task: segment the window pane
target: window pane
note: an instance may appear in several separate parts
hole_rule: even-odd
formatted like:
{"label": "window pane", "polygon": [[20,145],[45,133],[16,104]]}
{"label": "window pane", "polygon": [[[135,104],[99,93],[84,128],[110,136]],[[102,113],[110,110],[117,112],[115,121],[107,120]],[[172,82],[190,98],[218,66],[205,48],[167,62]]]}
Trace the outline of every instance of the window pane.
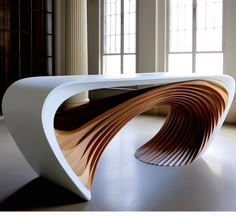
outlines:
{"label": "window pane", "polygon": [[103,58],[103,74],[108,75],[117,75],[121,73],[121,56],[119,55],[104,55]]}
{"label": "window pane", "polygon": [[52,7],[53,3],[52,5],[52,0],[47,0],[46,3],[46,11],[48,12],[52,12],[53,11]]}
{"label": "window pane", "polygon": [[[102,69],[104,74],[108,74],[110,75],[124,73],[128,74],[136,72],[136,35],[136,0],[104,0],[103,2],[104,4],[102,17],[103,25],[103,38],[102,36],[103,44],[103,62]],[[123,24],[120,22],[123,16]],[[123,6],[123,8],[120,7]]]}
{"label": "window pane", "polygon": [[124,0],[124,13],[135,13],[136,11],[136,0]]}
{"label": "window pane", "polygon": [[46,35],[46,40],[47,52],[47,56],[52,56],[53,54],[53,40],[52,35],[48,35],[47,37]]}
{"label": "window pane", "polygon": [[46,15],[47,19],[46,24],[46,33],[51,34],[52,34],[53,30],[53,20],[52,16],[54,16],[50,13],[47,13],[47,17]]}
{"label": "window pane", "polygon": [[192,71],[192,54],[169,54],[169,60],[168,71],[171,72],[180,74],[181,73],[191,73]]}
{"label": "window pane", "polygon": [[198,0],[197,3],[197,51],[221,51],[222,49],[222,36],[223,4],[223,0]]}
{"label": "window pane", "polygon": [[104,30],[103,28],[104,34],[103,43],[104,53],[107,54],[116,53],[120,53],[121,51],[120,41],[121,39],[121,1],[119,0],[105,0],[104,3],[104,21],[103,19],[104,25]]}
{"label": "window pane", "polygon": [[136,0],[124,0],[124,53],[135,53],[136,51]]}
{"label": "window pane", "polygon": [[223,53],[209,53],[205,54],[206,53],[202,54],[197,54],[196,57],[196,71],[197,73],[208,74],[223,74]]}
{"label": "window pane", "polygon": [[48,75],[52,76],[53,74],[53,60],[50,56],[47,60],[47,71]]}
{"label": "window pane", "polygon": [[124,53],[135,53],[136,51],[135,52],[136,42],[136,38],[135,34],[127,34],[129,35],[124,35]]}
{"label": "window pane", "polygon": [[124,60],[123,64],[124,68],[123,70],[124,74],[131,75],[136,73],[136,55],[124,55]]}
{"label": "window pane", "polygon": [[192,49],[192,0],[170,0],[170,17],[169,36],[170,43],[169,50],[171,52],[184,52],[191,51]]}

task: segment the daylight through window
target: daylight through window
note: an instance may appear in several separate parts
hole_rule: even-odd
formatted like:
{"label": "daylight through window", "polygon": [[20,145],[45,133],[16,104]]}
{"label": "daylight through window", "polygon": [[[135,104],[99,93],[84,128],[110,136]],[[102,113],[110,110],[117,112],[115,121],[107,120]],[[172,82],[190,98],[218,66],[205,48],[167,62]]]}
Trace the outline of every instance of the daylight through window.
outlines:
{"label": "daylight through window", "polygon": [[103,0],[102,3],[102,66],[102,70],[103,74],[109,75],[126,74],[134,74],[136,71],[136,0]]}
{"label": "daylight through window", "polygon": [[223,0],[169,0],[168,13],[169,11],[169,28],[168,35],[169,33],[168,48],[168,71],[181,73],[192,72],[210,74],[223,73]]}

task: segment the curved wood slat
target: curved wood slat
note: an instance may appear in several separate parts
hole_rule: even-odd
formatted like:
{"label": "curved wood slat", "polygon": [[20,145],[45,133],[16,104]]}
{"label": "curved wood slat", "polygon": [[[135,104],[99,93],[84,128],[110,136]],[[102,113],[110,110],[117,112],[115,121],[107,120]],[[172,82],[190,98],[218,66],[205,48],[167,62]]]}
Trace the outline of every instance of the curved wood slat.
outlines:
{"label": "curved wood slat", "polygon": [[[191,163],[201,152],[212,134],[217,123],[225,108],[228,99],[228,95],[222,83],[215,81],[210,82],[201,80],[196,80],[169,84],[163,86],[147,88],[130,93],[120,95],[83,105],[65,113],[60,113],[55,116],[55,131],[57,139],[64,156],[74,171],[86,187],[90,189],[92,184],[97,164],[104,150],[111,140],[127,122],[136,116],[150,109],[154,106],[160,104],[169,105],[171,108],[164,124],[154,137],[136,151],[135,157],[143,162],[156,165],[171,166],[177,166]],[[96,107],[95,113],[92,107]],[[82,114],[82,121],[79,120]],[[90,116],[86,120],[85,116]]]}

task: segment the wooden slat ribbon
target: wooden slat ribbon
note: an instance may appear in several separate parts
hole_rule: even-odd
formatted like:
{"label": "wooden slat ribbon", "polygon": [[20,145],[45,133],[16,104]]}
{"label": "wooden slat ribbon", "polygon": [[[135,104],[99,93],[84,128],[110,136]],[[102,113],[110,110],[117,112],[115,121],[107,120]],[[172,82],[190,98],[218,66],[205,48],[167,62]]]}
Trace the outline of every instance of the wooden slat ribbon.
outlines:
{"label": "wooden slat ribbon", "polygon": [[135,154],[136,158],[146,163],[165,166],[176,166],[189,164],[199,155],[208,141],[215,128],[220,117],[224,111],[228,98],[227,92],[222,84],[216,81],[211,81],[195,80],[168,84],[166,85],[148,88],[126,93],[86,104],[66,112],[56,114],[54,124],[57,139],[64,156],[74,171],[86,187],[90,189],[92,184],[97,164],[105,148],[124,125],[136,116],[150,109],[156,105],[170,105],[170,110],[165,122],[162,127],[155,136],[137,150]]}

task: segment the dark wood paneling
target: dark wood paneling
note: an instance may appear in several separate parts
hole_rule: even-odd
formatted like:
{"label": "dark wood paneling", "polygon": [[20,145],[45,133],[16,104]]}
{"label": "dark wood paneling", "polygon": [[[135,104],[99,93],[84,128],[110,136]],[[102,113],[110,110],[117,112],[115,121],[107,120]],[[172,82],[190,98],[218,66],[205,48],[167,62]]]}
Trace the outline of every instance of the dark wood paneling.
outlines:
{"label": "dark wood paneling", "polygon": [[54,75],[54,0],[0,0],[0,103],[7,87],[17,80],[27,77],[38,76]]}

